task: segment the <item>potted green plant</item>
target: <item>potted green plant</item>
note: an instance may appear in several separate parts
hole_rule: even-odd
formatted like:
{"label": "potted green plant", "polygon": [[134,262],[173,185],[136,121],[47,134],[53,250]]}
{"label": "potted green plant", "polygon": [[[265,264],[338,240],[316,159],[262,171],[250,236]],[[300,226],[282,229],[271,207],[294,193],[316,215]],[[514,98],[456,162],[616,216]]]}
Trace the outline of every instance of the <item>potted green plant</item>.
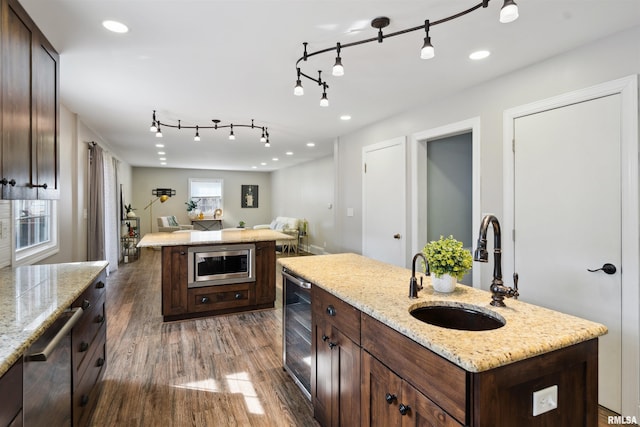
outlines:
{"label": "potted green plant", "polygon": [[126,211],[126,214],[127,218],[135,218],[136,216],[135,212],[135,208],[133,208],[131,204],[126,205],[125,203],[124,207]]}
{"label": "potted green plant", "polygon": [[188,200],[190,201],[185,202],[186,208],[188,215],[191,219],[196,218],[198,214],[197,209],[197,202],[193,200]]}
{"label": "potted green plant", "polygon": [[462,279],[465,274],[472,268],[472,257],[470,251],[463,248],[463,243],[454,239],[451,235],[445,239],[442,235],[439,240],[430,242],[426,244],[422,251],[426,257],[429,265],[429,269],[432,274],[431,282],[435,290],[441,292],[453,292],[457,281]]}
{"label": "potted green plant", "polygon": [[240,222],[239,220],[239,228],[244,228],[245,226],[245,222],[241,220]]}

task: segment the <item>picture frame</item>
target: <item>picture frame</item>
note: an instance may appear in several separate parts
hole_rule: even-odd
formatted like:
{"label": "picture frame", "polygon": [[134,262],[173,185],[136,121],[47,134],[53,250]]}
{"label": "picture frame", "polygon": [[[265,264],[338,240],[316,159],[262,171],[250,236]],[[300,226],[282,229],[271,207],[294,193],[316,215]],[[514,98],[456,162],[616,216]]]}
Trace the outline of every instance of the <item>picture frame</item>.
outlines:
{"label": "picture frame", "polygon": [[241,185],[241,208],[259,208],[259,185]]}

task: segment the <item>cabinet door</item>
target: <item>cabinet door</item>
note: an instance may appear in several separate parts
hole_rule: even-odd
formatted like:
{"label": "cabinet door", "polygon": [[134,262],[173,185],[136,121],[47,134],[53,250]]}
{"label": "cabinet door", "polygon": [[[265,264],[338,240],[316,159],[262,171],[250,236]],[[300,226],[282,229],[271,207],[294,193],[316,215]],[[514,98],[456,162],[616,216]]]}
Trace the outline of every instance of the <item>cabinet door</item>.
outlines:
{"label": "cabinet door", "polygon": [[326,427],[331,425],[332,397],[332,353],[328,341],[331,334],[331,328],[324,322],[314,319],[312,333],[312,367],[311,390],[312,400],[314,411],[314,417],[321,425]]}
{"label": "cabinet door", "polygon": [[332,426],[348,427],[360,425],[360,398],[361,394],[360,373],[361,360],[360,351],[360,347],[333,326],[331,334],[331,339],[330,343],[335,343],[335,346],[328,345],[332,354],[332,386],[334,399],[332,409]]}
{"label": "cabinet door", "polygon": [[257,242],[255,245],[256,250],[255,257],[256,280],[255,285],[256,301],[256,305],[269,304],[273,305],[275,298],[275,269],[276,265],[275,248],[275,242],[271,241],[265,242]]}
{"label": "cabinet door", "polygon": [[401,418],[399,410],[400,399],[402,398],[402,379],[384,365],[365,351],[362,351],[362,426],[401,427]]}
{"label": "cabinet door", "polygon": [[181,246],[170,246],[166,247],[162,247],[162,312],[163,316],[177,315],[187,313],[188,309],[188,290],[187,247]]}
{"label": "cabinet door", "polygon": [[1,61],[2,109],[2,151],[1,155],[2,167],[2,177],[13,183],[2,186],[2,198],[7,199],[35,199],[37,195],[36,189],[31,187],[33,171],[32,162],[33,154],[31,140],[32,125],[31,121],[32,103],[31,75],[32,69],[32,61],[31,48],[34,36],[32,22],[16,1],[10,0],[2,2]]}
{"label": "cabinet door", "polygon": [[35,175],[32,183],[37,189],[37,199],[58,199],[60,195],[59,182],[59,153],[58,74],[59,67],[58,55],[43,37],[38,35],[34,38],[35,42],[33,48],[33,73],[32,77],[33,99],[32,124],[34,129],[32,142],[35,149]]}
{"label": "cabinet door", "polygon": [[402,397],[402,402],[409,410],[403,411],[402,420],[402,427],[460,427],[462,426],[437,405],[406,382],[403,382]]}

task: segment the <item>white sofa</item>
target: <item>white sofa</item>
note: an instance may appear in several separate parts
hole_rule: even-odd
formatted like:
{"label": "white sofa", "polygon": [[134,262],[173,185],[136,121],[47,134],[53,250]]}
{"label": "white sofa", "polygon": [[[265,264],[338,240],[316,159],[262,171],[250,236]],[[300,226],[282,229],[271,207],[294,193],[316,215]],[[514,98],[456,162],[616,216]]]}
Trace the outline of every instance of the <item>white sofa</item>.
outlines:
{"label": "white sofa", "polygon": [[157,218],[158,230],[160,232],[171,232],[185,230],[192,230],[194,225],[188,225],[178,224],[177,220],[175,216],[162,216]]}
{"label": "white sofa", "polygon": [[290,235],[295,238],[291,240],[276,241],[276,246],[281,246],[281,251],[284,253],[298,252],[298,239],[300,223],[300,219],[291,217],[278,216],[269,224],[254,225],[253,229],[269,229]]}

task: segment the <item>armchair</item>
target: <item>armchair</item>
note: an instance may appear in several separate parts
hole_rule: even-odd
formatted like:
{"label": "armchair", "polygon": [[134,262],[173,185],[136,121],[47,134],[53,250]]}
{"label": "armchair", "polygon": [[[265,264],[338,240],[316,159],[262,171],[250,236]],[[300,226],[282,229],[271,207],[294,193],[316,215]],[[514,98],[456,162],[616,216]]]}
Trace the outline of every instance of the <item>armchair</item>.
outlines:
{"label": "armchair", "polygon": [[178,224],[177,220],[175,216],[162,216],[157,218],[158,230],[160,232],[171,232],[183,230],[192,230],[194,225],[184,225]]}
{"label": "armchair", "polygon": [[263,224],[254,226],[253,229],[269,229],[287,234],[295,238],[291,240],[276,241],[276,246],[281,246],[281,251],[284,253],[298,252],[298,239],[300,223],[299,218],[277,216],[270,224]]}

